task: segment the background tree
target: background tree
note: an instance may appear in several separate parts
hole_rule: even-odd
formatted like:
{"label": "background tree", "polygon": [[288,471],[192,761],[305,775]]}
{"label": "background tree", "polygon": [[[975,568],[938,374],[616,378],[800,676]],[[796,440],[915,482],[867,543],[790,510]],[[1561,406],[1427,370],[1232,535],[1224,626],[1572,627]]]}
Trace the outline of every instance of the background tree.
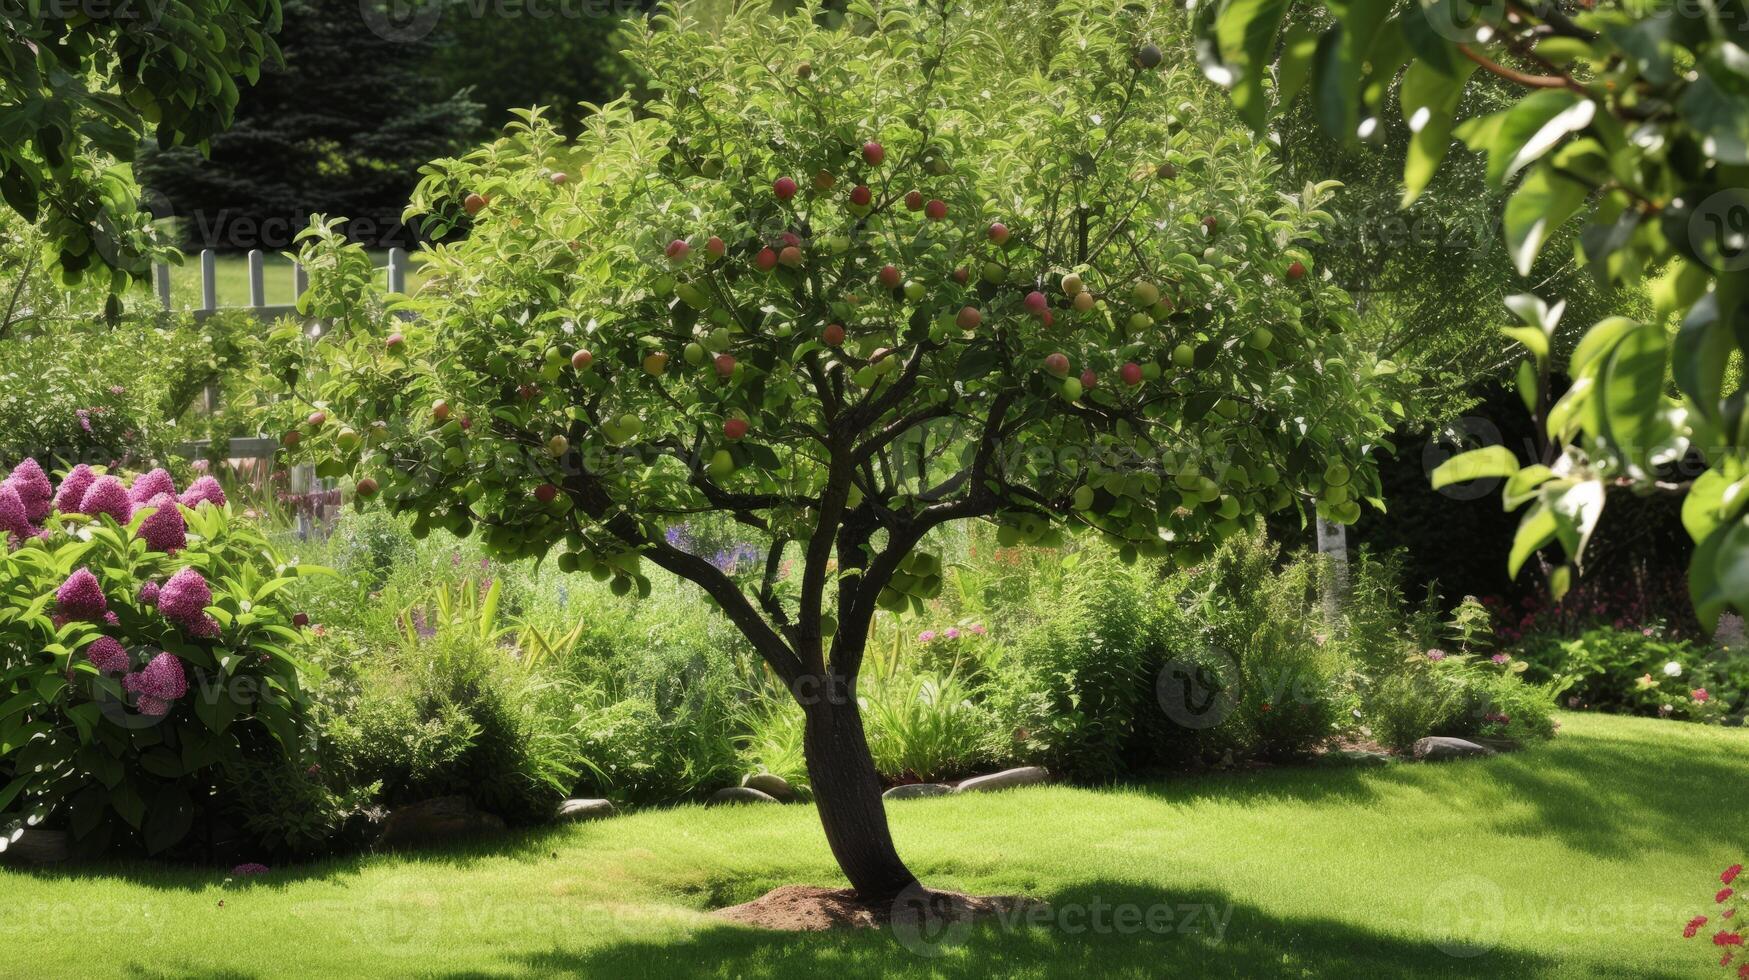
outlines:
{"label": "background tree", "polygon": [[201,145],[229,124],[239,98],[237,78],[251,82],[279,55],[271,36],[280,24],[279,0],[158,0],[152,3],[85,5],[7,4],[0,8],[0,162],[0,198],[27,221],[41,223],[65,275],[76,278],[95,265],[112,269],[112,291],[121,292],[129,276],[143,279],[149,272],[153,241],[126,167],[143,137],[155,136],[159,146]]}
{"label": "background tree", "polygon": [[178,216],[178,232],[184,247],[285,249],[313,212],[344,213],[351,219],[345,229],[352,238],[373,245],[413,245],[418,235],[399,220],[423,163],[454,152],[480,130],[480,106],[438,69],[437,53],[445,42],[439,33],[407,38],[381,29],[369,6],[286,0],[284,28],[279,35],[285,65],[269,71],[239,103],[234,126],[212,139],[210,149],[179,146],[143,154],[140,179],[165,205],[158,217]]}
{"label": "background tree", "polygon": [[[1136,553],[1196,561],[1267,512],[1315,499],[1322,513],[1350,521],[1378,487],[1368,456],[1393,411],[1389,368],[1350,355],[1351,299],[1307,269],[1302,243],[1317,241],[1326,187],[1281,197],[1269,150],[1201,96],[1186,50],[1157,47],[1184,27],[1170,10],[1087,3],[851,4],[849,30],[818,27],[813,5],[781,19],[746,4],[707,35],[680,15],[632,39],[629,56],[658,92],[644,107],[606,106],[569,147],[538,112],[489,147],[432,165],[413,206],[439,223],[474,217],[467,239],[429,250],[427,286],[403,306],[419,318],[403,325],[372,304],[367,257],[319,224],[302,253],[313,277],[303,308],[333,324],[317,355],[290,324],[268,348],[273,372],[296,379],[306,404],[283,415],[286,443],[315,454],[328,474],[356,470],[358,496],[415,515],[414,529],[475,530],[504,557],[546,557],[630,591],[647,587],[646,562],[700,585],[801,704],[809,772],[829,846],[852,885],[868,900],[889,897],[915,883],[890,838],[855,693],[873,617],[918,606],[941,587],[941,561],[923,545],[930,530],[956,520],[994,520],[1005,543],[1057,541],[1064,527],[1103,534]],[[701,511],[728,514],[766,544],[763,567],[737,577],[665,540],[665,527]],[[589,162],[579,173],[560,169],[572,153]]]}
{"label": "background tree", "polygon": [[[1563,305],[1524,294],[1507,302],[1520,324],[1507,332],[1533,355],[1518,372],[1523,400],[1552,447],[1527,465],[1502,446],[1455,457],[1435,474],[1436,485],[1504,477],[1507,508],[1526,507],[1508,562],[1513,575],[1538,551],[1557,542],[1570,561],[1551,572],[1551,591],[1564,593],[1602,512],[1609,483],[1685,495],[1683,521],[1697,545],[1688,572],[1698,615],[1709,626],[1724,609],[1749,610],[1749,519],[1740,490],[1749,469],[1742,374],[1727,370],[1749,341],[1749,13],[1742,0],[1704,0],[1692,6],[1592,9],[1583,5],[1372,0],[1328,4],[1333,24],[1290,15],[1294,0],[1218,0],[1198,7],[1199,48],[1210,76],[1231,85],[1238,110],[1256,127],[1309,84],[1324,130],[1343,142],[1374,129],[1393,89],[1413,135],[1404,168],[1405,202],[1422,194],[1456,138],[1487,155],[1487,186],[1505,192],[1502,234],[1517,273],[1526,276],[1559,228],[1581,212],[1589,217],[1578,238],[1588,269],[1602,282],[1635,284],[1656,275],[1650,321],[1612,315],[1592,325],[1568,358],[1569,389],[1553,401],[1551,339],[1566,313]],[[1502,110],[1459,121],[1465,91],[1478,75],[1501,79],[1521,94]]]}

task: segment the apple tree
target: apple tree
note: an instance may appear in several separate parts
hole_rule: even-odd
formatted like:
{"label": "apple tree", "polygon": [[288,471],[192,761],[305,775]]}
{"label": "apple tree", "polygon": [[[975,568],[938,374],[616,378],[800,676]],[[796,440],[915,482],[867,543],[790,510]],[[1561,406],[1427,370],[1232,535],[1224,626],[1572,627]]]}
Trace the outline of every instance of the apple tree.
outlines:
{"label": "apple tree", "polygon": [[[854,3],[843,28],[824,27],[816,3],[785,17],[748,4],[706,33],[681,13],[634,37],[628,54],[657,88],[647,103],[600,106],[569,145],[539,112],[527,112],[495,143],[428,167],[411,210],[437,223],[472,220],[466,238],[428,250],[424,288],[387,311],[370,295],[368,259],[319,222],[307,232],[305,311],[328,324],[320,342],[288,325],[273,346],[274,368],[299,391],[280,419],[287,441],[421,529],[478,534],[496,554],[552,559],[632,593],[653,566],[697,584],[739,629],[803,708],[809,773],[830,848],[859,894],[888,897],[915,882],[892,844],[855,694],[871,620],[917,608],[940,590],[943,569],[928,534],[952,521],[992,520],[1006,541],[1057,544],[1066,530],[1104,535],[1127,554],[1201,560],[1218,541],[1285,507],[1351,521],[1379,489],[1369,457],[1396,414],[1390,364],[1358,361],[1344,345],[1352,301],[1312,270],[1302,246],[1319,238],[1327,186],[1281,194],[1269,147],[1242,130],[1196,75],[1178,14],[1084,0],[1054,4]],[[665,540],[664,528],[704,511],[726,515],[764,548],[764,566],[737,577]]]}
{"label": "apple tree", "polygon": [[[1253,125],[1309,104],[1331,136],[1349,141],[1375,134],[1380,113],[1399,110],[1413,134],[1403,176],[1406,203],[1422,192],[1457,140],[1485,157],[1490,187],[1507,192],[1501,229],[1518,273],[1524,276],[1559,228],[1580,218],[1574,257],[1603,286],[1649,282],[1657,310],[1649,323],[1614,315],[1589,326],[1567,361],[1571,386],[1557,399],[1551,389],[1552,338],[1565,309],[1528,294],[1508,300],[1514,322],[1505,332],[1530,354],[1519,364],[1518,387],[1549,443],[1541,458],[1522,462],[1507,447],[1486,447],[1452,459],[1433,474],[1436,486],[1482,478],[1504,479],[1504,504],[1525,511],[1509,557],[1513,575],[1540,549],[1558,545],[1570,561],[1551,570],[1551,591],[1563,594],[1603,511],[1608,485],[1684,495],[1683,521],[1696,544],[1688,575],[1696,612],[1709,627],[1726,610],[1749,611],[1749,399],[1740,368],[1749,338],[1749,4],[1736,0],[1651,5],[1459,0],[1352,0],[1324,5],[1278,0],[1215,0],[1198,7],[1199,47],[1208,75],[1232,86],[1233,102]],[[1465,91],[1486,77],[1514,94],[1501,110],[1464,119]]]}

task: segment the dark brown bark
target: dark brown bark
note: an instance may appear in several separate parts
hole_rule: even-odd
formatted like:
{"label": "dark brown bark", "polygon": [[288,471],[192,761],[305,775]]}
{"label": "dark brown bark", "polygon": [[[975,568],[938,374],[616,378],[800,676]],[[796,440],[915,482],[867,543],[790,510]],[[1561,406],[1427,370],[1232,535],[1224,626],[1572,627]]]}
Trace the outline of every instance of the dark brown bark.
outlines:
{"label": "dark brown bark", "polygon": [[861,899],[871,902],[891,899],[918,882],[896,852],[884,809],[880,785],[852,688],[841,684],[812,696],[801,691],[806,720],[804,745],[812,789],[828,844],[840,867]]}

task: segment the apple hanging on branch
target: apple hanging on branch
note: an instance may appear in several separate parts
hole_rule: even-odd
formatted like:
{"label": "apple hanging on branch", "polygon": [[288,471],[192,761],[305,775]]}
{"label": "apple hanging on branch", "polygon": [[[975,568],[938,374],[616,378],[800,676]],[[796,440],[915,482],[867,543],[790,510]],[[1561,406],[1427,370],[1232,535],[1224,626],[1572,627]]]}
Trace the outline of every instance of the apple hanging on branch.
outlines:
{"label": "apple hanging on branch", "polygon": [[[1052,18],[1014,5],[960,4],[951,18],[921,13],[902,30],[735,12],[709,38],[653,29],[633,36],[628,54],[650,79],[687,79],[635,113],[623,102],[602,108],[587,131],[589,167],[560,191],[541,174],[576,151],[537,110],[481,150],[428,166],[411,210],[441,220],[459,187],[501,188],[491,212],[460,240],[428,249],[426,288],[399,303],[418,318],[403,322],[381,307],[333,223],[317,221],[302,239],[312,298],[336,325],[308,356],[324,359],[317,397],[336,420],[406,419],[383,445],[342,452],[324,427],[300,448],[375,482],[375,501],[425,527],[467,528],[503,558],[544,558],[606,576],[617,592],[648,591],[651,566],[698,585],[793,693],[804,714],[809,777],[832,854],[860,896],[883,900],[917,884],[891,840],[855,694],[874,617],[922,610],[941,587],[939,559],[919,549],[929,531],[956,521],[989,520],[1013,543],[1062,544],[1071,533],[1104,538],[1122,554],[1195,563],[1275,509],[1302,508],[1349,521],[1379,489],[1371,457],[1394,414],[1390,367],[1369,363],[1343,340],[1353,303],[1332,283],[1284,281],[1282,241],[1319,241],[1329,187],[1280,198],[1268,147],[1216,112],[1179,128],[1170,108],[1201,93],[1188,52],[1164,61],[1148,45],[1172,34],[1171,15],[1070,0]],[[706,509],[731,516],[770,559],[743,576],[668,543],[666,527]],[[1198,195],[1227,216],[1214,257],[1202,226],[1173,220],[1175,204],[1160,182],[1130,179],[1169,138]],[[1034,78],[983,39],[1040,36],[1080,65],[1047,100],[1028,96]],[[868,68],[803,88],[765,64],[773,49]],[[868,188],[800,195],[792,175],[836,172],[918,192],[912,197]],[[708,169],[659,148],[708,131],[717,165]],[[382,337],[394,329],[437,357],[382,359]],[[721,258],[692,262],[674,243],[721,240]],[[1110,196],[1086,209],[1060,189],[1079,183]],[[916,70],[917,31],[941,57]],[[482,422],[464,433],[450,419],[448,405]],[[879,120],[866,132],[845,136],[840,120]],[[1107,120],[1093,148],[1081,120]],[[515,396],[538,377],[540,398]],[[1267,324],[1273,343],[1246,343]]]}

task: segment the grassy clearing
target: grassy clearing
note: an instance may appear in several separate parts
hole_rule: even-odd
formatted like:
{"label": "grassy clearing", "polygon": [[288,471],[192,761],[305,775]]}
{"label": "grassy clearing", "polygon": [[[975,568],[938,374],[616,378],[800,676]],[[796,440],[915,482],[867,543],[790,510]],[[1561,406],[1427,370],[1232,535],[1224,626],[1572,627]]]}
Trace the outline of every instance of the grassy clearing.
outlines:
{"label": "grassy clearing", "polygon": [[1568,715],[1556,743],[1484,762],[1358,770],[1284,770],[1177,780],[1106,790],[1047,787],[1000,795],[905,802],[890,807],[902,852],[931,885],[992,893],[1027,893],[1053,902],[1055,923],[1035,928],[980,927],[923,957],[888,933],[783,936],[722,925],[702,913],[786,883],[838,881],[810,807],[654,811],[421,856],[373,856],[280,870],[252,885],[225,887],[222,873],[128,864],[38,873],[0,872],[0,975],[135,976],[411,975],[457,977],[566,973],[600,976],[1085,976],[1698,976],[1712,947],[1679,938],[1682,923],[1708,901],[1717,870],[1742,857],[1741,816],[1749,807],[1749,733],[1626,718]]}
{"label": "grassy clearing", "polygon": [[[219,306],[247,306],[249,299],[249,282],[246,253],[227,252],[216,255],[215,270],[217,299]],[[293,263],[281,253],[273,252],[264,256],[264,283],[268,305],[288,305],[294,302]],[[200,261],[198,253],[188,254],[181,265],[171,267],[173,305],[179,308],[193,308],[200,304]],[[388,251],[370,250],[370,256],[378,271],[378,285],[386,290]],[[407,279],[408,290],[416,290],[422,281],[422,265],[416,253],[411,256]]]}

